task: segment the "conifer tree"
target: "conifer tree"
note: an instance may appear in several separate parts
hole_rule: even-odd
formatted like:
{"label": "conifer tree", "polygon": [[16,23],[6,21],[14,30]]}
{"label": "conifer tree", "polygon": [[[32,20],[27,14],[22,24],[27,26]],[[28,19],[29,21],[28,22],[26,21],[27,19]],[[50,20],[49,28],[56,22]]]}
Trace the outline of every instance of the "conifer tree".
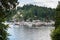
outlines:
{"label": "conifer tree", "polygon": [[7,27],[9,27],[1,22],[5,22],[6,21],[6,17],[10,15],[6,15],[8,14],[5,12],[9,12],[9,10],[14,9],[18,3],[17,0],[0,0],[0,40],[7,40],[7,34],[8,36],[7,31]]}
{"label": "conifer tree", "polygon": [[59,27],[60,25],[60,2],[59,2],[57,7],[56,10],[56,11],[55,15],[56,13],[55,21],[56,19],[55,24],[55,28]]}

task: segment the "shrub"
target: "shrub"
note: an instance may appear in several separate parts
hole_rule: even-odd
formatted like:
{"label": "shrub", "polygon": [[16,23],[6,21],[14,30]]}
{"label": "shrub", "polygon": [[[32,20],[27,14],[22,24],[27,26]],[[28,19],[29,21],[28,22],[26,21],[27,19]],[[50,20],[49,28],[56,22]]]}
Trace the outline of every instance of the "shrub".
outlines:
{"label": "shrub", "polygon": [[58,27],[58,28],[53,30],[51,34],[51,39],[54,40],[60,40],[60,27]]}

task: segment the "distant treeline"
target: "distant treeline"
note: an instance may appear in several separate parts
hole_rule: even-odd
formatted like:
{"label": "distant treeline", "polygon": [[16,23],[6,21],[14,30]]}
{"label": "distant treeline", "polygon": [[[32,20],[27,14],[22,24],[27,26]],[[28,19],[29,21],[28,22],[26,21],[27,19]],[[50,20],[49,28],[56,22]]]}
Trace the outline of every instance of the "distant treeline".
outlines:
{"label": "distant treeline", "polygon": [[20,11],[20,12],[23,16],[24,20],[30,19],[31,20],[39,19],[40,20],[54,20],[55,14],[55,9],[45,7],[41,7],[34,5],[25,5],[22,7],[18,7],[17,10]]}
{"label": "distant treeline", "polygon": [[[16,18],[17,20],[17,18],[21,19],[21,16],[20,16],[22,13],[23,18],[25,21],[29,19],[29,20],[33,21],[31,20],[36,20],[36,19],[45,21],[46,20],[56,20],[54,19],[55,15],[55,9],[45,7],[41,7],[40,5],[40,7],[35,5],[30,5],[32,4],[28,5],[24,5],[23,7],[17,7],[17,9],[14,9],[7,12],[8,16],[7,17],[8,20],[11,20],[14,15],[18,16]],[[19,11],[20,15],[16,15]]]}

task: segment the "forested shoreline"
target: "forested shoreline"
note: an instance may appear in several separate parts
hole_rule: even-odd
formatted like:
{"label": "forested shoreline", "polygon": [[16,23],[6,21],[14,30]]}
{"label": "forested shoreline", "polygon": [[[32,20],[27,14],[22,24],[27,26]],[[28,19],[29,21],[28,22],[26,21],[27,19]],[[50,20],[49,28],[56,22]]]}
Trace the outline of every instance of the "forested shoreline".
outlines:
{"label": "forested shoreline", "polygon": [[[32,5],[30,4],[30,5],[24,5],[23,7],[17,7],[17,9],[15,9],[16,10],[15,13],[11,13],[12,14],[11,16],[12,17],[13,14],[15,14],[17,16],[14,18],[18,20],[19,19],[19,20],[23,18],[23,20],[27,21],[26,20],[29,20],[32,21],[32,20],[37,20],[38,19],[38,20],[46,21],[46,20],[56,20],[54,18],[55,17],[55,9],[52,9],[53,8],[41,7],[41,6],[40,7],[35,5]],[[22,17],[20,15],[22,15]],[[19,13],[19,14],[18,13]],[[18,14],[18,15],[17,14]],[[14,16],[13,17],[14,17]]]}

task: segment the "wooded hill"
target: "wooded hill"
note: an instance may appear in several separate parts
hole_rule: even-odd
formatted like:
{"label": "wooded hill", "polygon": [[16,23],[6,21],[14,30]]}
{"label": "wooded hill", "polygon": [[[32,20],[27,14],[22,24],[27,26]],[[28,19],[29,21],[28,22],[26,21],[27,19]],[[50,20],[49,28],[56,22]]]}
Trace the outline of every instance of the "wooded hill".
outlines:
{"label": "wooded hill", "polygon": [[28,5],[24,5],[23,7],[19,7],[18,6],[17,11],[21,11],[19,12],[23,15],[23,19],[26,20],[28,19],[33,20],[37,19],[42,20],[54,20],[55,14],[55,9],[45,7],[41,7],[40,5],[40,7],[35,5],[30,5],[32,4]]}

